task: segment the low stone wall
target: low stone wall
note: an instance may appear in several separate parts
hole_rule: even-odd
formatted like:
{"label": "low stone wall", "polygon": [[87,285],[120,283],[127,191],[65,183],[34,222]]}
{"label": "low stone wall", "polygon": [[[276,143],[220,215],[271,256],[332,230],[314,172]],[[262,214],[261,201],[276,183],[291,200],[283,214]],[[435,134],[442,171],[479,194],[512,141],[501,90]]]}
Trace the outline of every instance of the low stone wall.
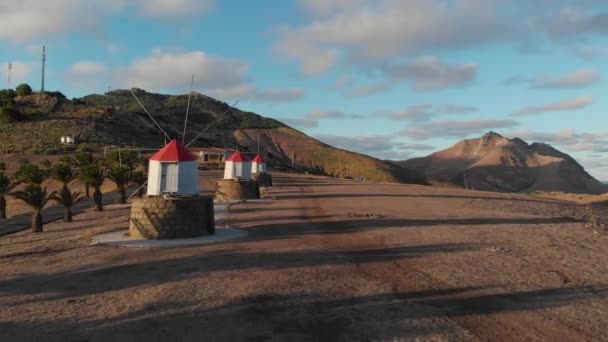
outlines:
{"label": "low stone wall", "polygon": [[216,193],[215,197],[220,200],[235,200],[258,199],[260,198],[260,192],[258,183],[254,180],[219,180],[217,182]]}
{"label": "low stone wall", "polygon": [[260,187],[272,187],[272,177],[270,174],[266,173],[258,173],[253,175],[254,178],[258,183]]}
{"label": "low stone wall", "polygon": [[210,235],[215,233],[215,222],[213,201],[213,197],[209,196],[190,197],[182,198],[165,198],[161,196],[152,196],[139,199],[134,199],[132,206],[130,220],[129,233],[131,237],[151,239],[171,239],[195,237]]}

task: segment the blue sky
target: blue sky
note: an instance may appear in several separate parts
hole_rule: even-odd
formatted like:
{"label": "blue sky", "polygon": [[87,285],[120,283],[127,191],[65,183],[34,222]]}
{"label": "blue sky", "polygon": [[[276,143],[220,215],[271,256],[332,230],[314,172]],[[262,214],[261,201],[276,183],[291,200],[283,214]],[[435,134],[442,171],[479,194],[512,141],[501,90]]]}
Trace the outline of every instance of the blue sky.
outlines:
{"label": "blue sky", "polygon": [[40,88],[40,49],[47,45],[47,89],[57,89],[72,97],[105,92],[108,85],[114,88],[138,87],[157,92],[187,93],[191,73],[195,74],[195,90],[230,103],[240,98],[239,107],[281,120],[330,144],[387,159],[408,159],[448,147],[460,139],[479,136],[491,129],[509,137],[549,143],[574,156],[597,178],[608,181],[608,141],[606,85],[608,66],[608,4],[600,0],[307,0],[276,1],[272,0],[25,0],[20,2],[0,0],[0,75],[3,88],[7,83],[8,62],[13,64],[12,83],[28,82],[35,88]]}

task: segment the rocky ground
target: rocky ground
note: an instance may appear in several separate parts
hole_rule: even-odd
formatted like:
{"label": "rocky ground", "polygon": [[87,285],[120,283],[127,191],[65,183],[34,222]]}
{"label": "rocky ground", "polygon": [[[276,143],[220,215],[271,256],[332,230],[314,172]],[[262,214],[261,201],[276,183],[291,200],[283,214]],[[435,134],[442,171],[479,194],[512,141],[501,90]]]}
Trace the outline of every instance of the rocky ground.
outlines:
{"label": "rocky ground", "polygon": [[[114,206],[103,212],[88,212],[77,216],[75,223],[50,223],[43,234],[24,232],[0,238],[0,336],[6,341],[296,341],[376,340],[475,341],[600,341],[608,339],[608,239],[606,233],[584,215],[585,207],[539,198],[417,186],[348,182],[305,176],[275,175],[271,202],[232,205],[227,224],[248,230],[250,235],[240,240],[193,247],[154,249],[88,245],[92,235],[128,227],[129,206]],[[201,180],[208,191],[212,190],[211,174]],[[599,209],[594,215],[601,218],[604,213]]]}

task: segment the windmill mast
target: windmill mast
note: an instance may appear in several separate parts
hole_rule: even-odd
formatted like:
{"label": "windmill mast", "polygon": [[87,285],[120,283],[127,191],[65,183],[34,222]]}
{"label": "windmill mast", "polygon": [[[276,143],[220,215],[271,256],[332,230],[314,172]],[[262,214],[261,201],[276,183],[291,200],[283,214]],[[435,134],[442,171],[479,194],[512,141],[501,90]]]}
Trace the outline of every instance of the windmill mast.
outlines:
{"label": "windmill mast", "polygon": [[46,57],[46,53],[45,46],[43,46],[42,55],[42,73],[41,88],[41,92],[44,92],[45,86],[45,69]]}

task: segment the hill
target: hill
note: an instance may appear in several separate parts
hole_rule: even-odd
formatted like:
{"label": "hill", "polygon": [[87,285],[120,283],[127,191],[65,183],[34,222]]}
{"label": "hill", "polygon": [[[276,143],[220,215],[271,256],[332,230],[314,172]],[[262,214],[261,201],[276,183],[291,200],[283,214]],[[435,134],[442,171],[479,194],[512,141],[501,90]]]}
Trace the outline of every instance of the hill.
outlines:
{"label": "hill", "polygon": [[606,186],[595,179],[574,159],[568,155],[546,144],[538,143],[529,144],[519,138],[509,139],[490,131],[481,138],[463,140],[449,148],[432,154],[426,157],[399,162],[400,165],[422,173],[429,177],[479,190],[514,192],[555,191],[573,193],[585,193],[598,194],[608,191]]}
{"label": "hill", "polygon": [[[0,153],[26,153],[55,154],[72,151],[71,149],[98,151],[108,146],[133,147],[156,149],[164,144],[165,138],[127,90],[116,90],[102,95],[97,94],[70,100],[58,93],[40,93],[14,98],[14,108],[19,112],[15,120],[0,124]],[[222,146],[234,148],[244,151],[257,151],[258,137],[261,151],[266,155],[270,165],[276,169],[287,170],[293,166],[297,171],[341,177],[364,177],[370,180],[393,182],[424,183],[425,178],[401,166],[364,155],[332,147],[308,136],[276,120],[234,108],[230,110],[230,105],[201,94],[193,94],[190,109],[188,132],[185,141],[189,141],[216,120],[215,125],[193,143],[192,147]],[[134,92],[170,137],[182,137],[188,95],[175,96],[151,93],[136,88]],[[78,144],[74,147],[67,147],[60,144],[60,138],[64,135],[74,136]]]}

